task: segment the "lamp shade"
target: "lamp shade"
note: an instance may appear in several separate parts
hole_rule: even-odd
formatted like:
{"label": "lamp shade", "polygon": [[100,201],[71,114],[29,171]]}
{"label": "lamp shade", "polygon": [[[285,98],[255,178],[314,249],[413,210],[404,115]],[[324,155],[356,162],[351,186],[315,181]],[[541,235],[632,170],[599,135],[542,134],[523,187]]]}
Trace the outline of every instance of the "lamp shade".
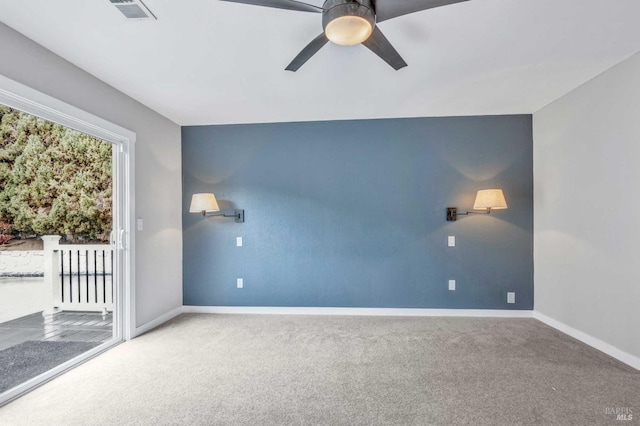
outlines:
{"label": "lamp shade", "polygon": [[487,189],[485,190],[478,190],[476,198],[472,209],[507,209],[507,205],[502,189]]}
{"label": "lamp shade", "polygon": [[216,199],[214,193],[199,193],[197,194],[193,194],[189,210],[190,213],[199,213],[203,212],[210,211],[216,212],[220,210]]}

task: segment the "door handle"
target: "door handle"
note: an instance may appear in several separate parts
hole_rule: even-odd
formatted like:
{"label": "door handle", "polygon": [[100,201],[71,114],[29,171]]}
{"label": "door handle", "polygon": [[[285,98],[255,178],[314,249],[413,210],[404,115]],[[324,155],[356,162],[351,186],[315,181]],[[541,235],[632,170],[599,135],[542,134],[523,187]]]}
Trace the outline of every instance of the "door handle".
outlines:
{"label": "door handle", "polygon": [[119,248],[123,250],[125,249],[125,245],[124,241],[125,235],[125,231],[124,229],[120,229],[119,234]]}

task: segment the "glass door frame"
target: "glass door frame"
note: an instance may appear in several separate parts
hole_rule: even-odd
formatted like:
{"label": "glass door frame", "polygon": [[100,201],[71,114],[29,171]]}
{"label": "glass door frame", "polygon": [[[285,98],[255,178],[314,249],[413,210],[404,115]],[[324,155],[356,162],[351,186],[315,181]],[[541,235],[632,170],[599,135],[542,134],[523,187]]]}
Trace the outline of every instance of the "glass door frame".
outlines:
{"label": "glass door frame", "polygon": [[112,162],[114,173],[113,179],[114,183],[113,223],[114,235],[114,277],[115,293],[113,322],[114,326],[114,334],[112,339],[42,374],[0,394],[0,407],[61,374],[124,341],[135,337],[135,234],[132,227],[135,222],[135,202],[134,159],[136,134],[129,130],[5,77],[0,74],[0,103],[5,105],[90,135],[110,143],[114,145]]}

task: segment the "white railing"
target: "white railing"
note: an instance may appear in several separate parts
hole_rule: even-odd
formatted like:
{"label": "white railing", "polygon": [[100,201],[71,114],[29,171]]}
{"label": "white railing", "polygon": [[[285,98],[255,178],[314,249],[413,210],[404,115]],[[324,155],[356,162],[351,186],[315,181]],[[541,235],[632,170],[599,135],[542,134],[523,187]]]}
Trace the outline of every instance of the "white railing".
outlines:
{"label": "white railing", "polygon": [[47,235],[42,237],[44,245],[44,282],[47,293],[47,305],[42,313],[46,315],[61,311],[73,311],[106,312],[113,311],[113,250],[110,244],[84,244],[74,245],[60,244],[60,236]]}

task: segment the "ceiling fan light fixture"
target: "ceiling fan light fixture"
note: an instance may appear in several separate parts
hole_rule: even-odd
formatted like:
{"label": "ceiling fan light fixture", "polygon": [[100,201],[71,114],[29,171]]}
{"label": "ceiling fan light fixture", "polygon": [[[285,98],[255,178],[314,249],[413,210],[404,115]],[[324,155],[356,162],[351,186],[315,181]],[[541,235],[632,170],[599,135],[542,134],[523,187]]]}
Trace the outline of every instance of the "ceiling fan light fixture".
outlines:
{"label": "ceiling fan light fixture", "polygon": [[327,39],[336,44],[340,45],[349,46],[359,44],[365,41],[372,35],[375,25],[375,17],[370,0],[326,0],[323,6],[324,10],[322,19],[324,32]]}
{"label": "ceiling fan light fixture", "polygon": [[349,15],[336,18],[329,22],[325,28],[325,36],[332,42],[339,45],[349,46],[359,44],[367,40],[373,31],[373,27],[369,21],[369,20],[359,16],[347,16]]}
{"label": "ceiling fan light fixture", "polygon": [[[387,63],[396,71],[408,65],[380,29],[376,28],[376,23],[428,9],[469,1],[470,0],[324,0],[322,7],[315,4],[306,3],[307,0],[221,0],[231,2],[294,11],[322,13],[322,21],[323,31],[302,49],[284,70],[295,72],[302,66],[330,41],[339,45],[350,45],[361,44]],[[129,2],[142,0],[109,0],[113,2]]]}

